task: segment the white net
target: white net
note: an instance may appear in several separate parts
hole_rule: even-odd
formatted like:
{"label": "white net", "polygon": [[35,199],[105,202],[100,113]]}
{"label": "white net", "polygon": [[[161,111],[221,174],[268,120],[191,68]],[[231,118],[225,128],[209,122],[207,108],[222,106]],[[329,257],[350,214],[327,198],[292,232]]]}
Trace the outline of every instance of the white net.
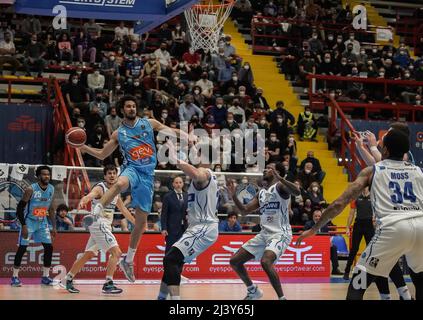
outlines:
{"label": "white net", "polygon": [[225,0],[220,2],[213,0],[203,0],[197,5],[195,5],[184,12],[188,27],[191,39],[191,45],[194,50],[203,49],[212,52],[217,52],[219,38],[224,24],[231,12],[235,1],[233,0]]}

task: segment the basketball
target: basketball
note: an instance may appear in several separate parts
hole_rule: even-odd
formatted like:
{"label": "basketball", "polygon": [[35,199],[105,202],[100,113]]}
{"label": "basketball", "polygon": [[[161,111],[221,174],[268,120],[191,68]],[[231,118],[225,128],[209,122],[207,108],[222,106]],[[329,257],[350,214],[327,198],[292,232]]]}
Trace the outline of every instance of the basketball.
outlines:
{"label": "basketball", "polygon": [[82,128],[76,127],[71,127],[66,133],[65,137],[66,143],[73,147],[80,147],[84,145],[87,139],[86,132]]}

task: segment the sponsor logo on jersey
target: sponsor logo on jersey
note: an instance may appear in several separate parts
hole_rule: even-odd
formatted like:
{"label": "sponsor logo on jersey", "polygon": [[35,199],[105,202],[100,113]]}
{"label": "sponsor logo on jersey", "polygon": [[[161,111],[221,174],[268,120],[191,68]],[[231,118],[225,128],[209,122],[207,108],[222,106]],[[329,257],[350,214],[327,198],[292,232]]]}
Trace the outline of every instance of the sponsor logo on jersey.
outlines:
{"label": "sponsor logo on jersey", "polygon": [[269,210],[275,210],[280,209],[280,202],[268,202],[264,209]]}
{"label": "sponsor logo on jersey", "polygon": [[129,151],[132,160],[134,161],[146,159],[152,157],[154,153],[153,148],[148,144],[145,143],[133,148]]}

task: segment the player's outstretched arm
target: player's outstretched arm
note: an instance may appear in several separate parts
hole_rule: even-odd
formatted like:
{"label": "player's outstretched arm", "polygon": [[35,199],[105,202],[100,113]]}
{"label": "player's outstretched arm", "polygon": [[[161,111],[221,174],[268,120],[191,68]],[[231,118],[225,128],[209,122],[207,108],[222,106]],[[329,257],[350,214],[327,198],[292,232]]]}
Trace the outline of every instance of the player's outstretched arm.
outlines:
{"label": "player's outstretched arm", "polygon": [[245,215],[250,213],[258,209],[259,205],[258,194],[247,204],[245,205],[241,203],[236,194],[236,189],[233,180],[229,180],[231,181],[227,181],[227,188],[232,197],[233,200],[238,209],[240,210],[242,215]]}
{"label": "player's outstretched arm", "polygon": [[88,194],[81,199],[78,207],[79,209],[83,209],[87,207],[88,203],[92,201],[94,199],[100,199],[103,194],[103,189],[99,186],[95,186]]}
{"label": "player's outstretched arm", "polygon": [[189,141],[189,135],[185,132],[176,128],[171,128],[165,125],[154,119],[149,119],[149,121],[153,129],[158,132],[162,132],[165,135],[172,136],[176,134],[178,136],[182,139],[187,139],[185,140]]}
{"label": "player's outstretched arm", "polygon": [[120,196],[119,197],[117,201],[116,206],[120,212],[124,215],[124,217],[134,225],[135,225],[135,219],[129,211],[125,206]]}
{"label": "player's outstretched arm", "polygon": [[117,130],[113,132],[113,133],[110,140],[106,143],[102,149],[99,149],[95,148],[85,145],[79,148],[82,151],[87,153],[100,160],[104,160],[106,158],[111,155],[118,145],[117,132]]}
{"label": "player's outstretched arm", "polygon": [[351,183],[341,196],[336,199],[331,205],[329,205],[323,213],[320,220],[309,230],[305,231],[297,240],[297,245],[300,244],[303,239],[309,237],[313,235],[330,221],[341,213],[344,208],[352,201],[356,199],[361,193],[365,187],[369,186],[370,180],[372,176],[373,172],[373,167],[367,167],[361,171],[359,175],[353,183]]}

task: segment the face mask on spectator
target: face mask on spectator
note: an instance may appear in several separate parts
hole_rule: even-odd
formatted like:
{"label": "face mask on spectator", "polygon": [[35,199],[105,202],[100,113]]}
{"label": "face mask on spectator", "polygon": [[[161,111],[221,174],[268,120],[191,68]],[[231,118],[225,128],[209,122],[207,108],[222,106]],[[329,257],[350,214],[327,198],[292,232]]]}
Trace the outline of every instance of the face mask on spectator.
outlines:
{"label": "face mask on spectator", "polygon": [[347,64],[347,62],[346,61],[342,61],[341,64],[342,66],[346,66]]}
{"label": "face mask on spectator", "polygon": [[79,75],[83,74],[82,73],[81,69],[80,71],[79,69],[76,73]]}
{"label": "face mask on spectator", "polygon": [[274,142],[277,140],[277,137],[273,136],[271,136],[270,139],[273,143]]}
{"label": "face mask on spectator", "polygon": [[352,41],[354,41],[355,37],[354,36],[350,36],[349,39]]}
{"label": "face mask on spectator", "polygon": [[102,96],[96,96],[96,100],[97,102],[101,102],[102,100]]}
{"label": "face mask on spectator", "polygon": [[174,77],[174,81],[177,82],[179,81],[179,77]]}
{"label": "face mask on spectator", "polygon": [[286,172],[287,171],[289,170],[289,166],[284,166]]}
{"label": "face mask on spectator", "polygon": [[137,87],[141,84],[137,81],[135,83],[134,81],[134,86]]}
{"label": "face mask on spectator", "polygon": [[277,122],[278,124],[282,124],[283,122],[283,118],[277,118]]}
{"label": "face mask on spectator", "polygon": [[75,85],[78,84],[78,79],[72,79],[72,83]]}
{"label": "face mask on spectator", "polygon": [[310,111],[306,111],[304,112],[306,116],[309,116],[311,112]]}
{"label": "face mask on spectator", "polygon": [[200,89],[199,91],[198,89],[193,92],[197,95],[201,94],[200,93]]}
{"label": "face mask on spectator", "polygon": [[341,43],[342,42],[342,38],[337,38],[337,43]]}
{"label": "face mask on spectator", "polygon": [[235,76],[233,77],[232,78],[233,81],[237,81],[238,79],[239,78]]}
{"label": "face mask on spectator", "polygon": [[332,36],[328,36],[328,40],[331,41],[335,38]]}
{"label": "face mask on spectator", "polygon": [[386,76],[385,75],[385,73],[383,72],[379,72],[379,76],[382,77]]}
{"label": "face mask on spectator", "polygon": [[218,104],[215,106],[219,109],[220,109],[224,106],[222,104]]}
{"label": "face mask on spectator", "polygon": [[32,45],[33,44],[36,44],[38,42],[35,40],[31,40]]}
{"label": "face mask on spectator", "polygon": [[306,169],[303,171],[307,174],[310,174],[311,172],[311,170],[307,169]]}
{"label": "face mask on spectator", "polygon": [[393,53],[392,55],[392,52],[388,52],[387,55],[388,57],[392,57]]}
{"label": "face mask on spectator", "polygon": [[366,54],[365,50],[362,50],[360,51],[361,55],[365,55]]}
{"label": "face mask on spectator", "polygon": [[419,106],[421,105],[421,100],[416,100],[416,103],[415,104]]}
{"label": "face mask on spectator", "polygon": [[244,184],[248,184],[248,179],[242,179],[242,183]]}
{"label": "face mask on spectator", "polygon": [[292,137],[290,137],[289,140],[290,143],[292,143],[296,140]]}
{"label": "face mask on spectator", "polygon": [[319,189],[318,187],[313,187],[312,190],[313,192],[317,193]]}
{"label": "face mask on spectator", "polygon": [[330,58],[326,58],[323,60],[327,63],[330,63],[331,61],[331,59]]}
{"label": "face mask on spectator", "polygon": [[116,89],[118,92],[121,88],[120,84],[119,86],[116,86]]}
{"label": "face mask on spectator", "polygon": [[250,66],[248,65],[244,65],[244,69],[247,70],[251,69],[250,68]]}
{"label": "face mask on spectator", "polygon": [[114,61],[115,60],[115,56],[111,56],[109,57],[110,61]]}
{"label": "face mask on spectator", "polygon": [[317,39],[319,37],[317,35],[313,35],[312,37],[313,39]]}
{"label": "face mask on spectator", "polygon": [[231,124],[235,121],[233,119],[229,119],[227,120],[228,124]]}
{"label": "face mask on spectator", "polygon": [[240,91],[239,94],[242,98],[243,97],[246,95],[246,92],[244,91]]}
{"label": "face mask on spectator", "polygon": [[263,127],[266,123],[266,120],[264,119],[260,121],[260,123]]}
{"label": "face mask on spectator", "polygon": [[182,28],[180,26],[176,26],[176,30],[180,31],[179,30]]}
{"label": "face mask on spectator", "polygon": [[163,112],[161,115],[163,119],[166,119],[168,117],[168,113]]}
{"label": "face mask on spectator", "polygon": [[154,60],[150,60],[149,63],[150,65],[154,65],[155,63],[155,61]]}
{"label": "face mask on spectator", "polygon": [[378,51],[378,49],[374,48],[372,50],[373,53],[377,53]]}

